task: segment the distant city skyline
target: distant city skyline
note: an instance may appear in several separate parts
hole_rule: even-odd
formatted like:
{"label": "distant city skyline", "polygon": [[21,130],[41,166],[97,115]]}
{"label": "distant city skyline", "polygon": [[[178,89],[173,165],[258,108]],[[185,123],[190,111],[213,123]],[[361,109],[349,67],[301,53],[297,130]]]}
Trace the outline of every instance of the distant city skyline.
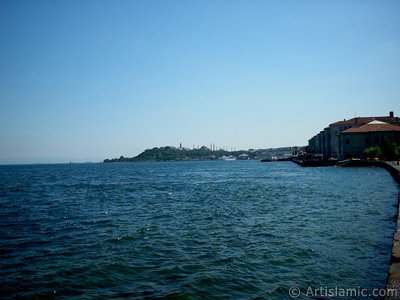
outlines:
{"label": "distant city skyline", "polygon": [[358,116],[386,116],[390,110],[400,115],[400,1],[315,1],[126,1],[18,1],[2,0],[0,4],[0,164],[19,163],[41,163],[101,161],[106,158],[123,156],[132,157],[149,148],[165,146],[220,144],[238,149],[283,147],[307,145],[308,140],[326,124]]}

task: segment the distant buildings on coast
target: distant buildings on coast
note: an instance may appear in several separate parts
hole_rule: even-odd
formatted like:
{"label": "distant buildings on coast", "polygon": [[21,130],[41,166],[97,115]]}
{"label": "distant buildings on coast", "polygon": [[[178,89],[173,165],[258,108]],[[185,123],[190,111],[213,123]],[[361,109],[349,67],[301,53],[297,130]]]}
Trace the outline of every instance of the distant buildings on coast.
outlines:
{"label": "distant buildings on coast", "polygon": [[400,121],[399,117],[395,117],[393,112],[391,111],[388,116],[364,117],[356,117],[348,120],[338,121],[331,124],[309,140],[308,145],[308,152],[322,155],[326,159],[331,158],[341,160],[351,158],[362,157],[365,149],[372,147],[381,147],[385,140],[390,139],[400,145]]}
{"label": "distant buildings on coast", "polygon": [[[237,147],[220,146],[216,146],[216,144],[213,144],[211,143],[209,148],[208,149],[212,151],[217,151],[221,150],[226,151],[232,151],[230,152],[237,151],[236,148]],[[186,147],[183,146],[181,142],[178,149],[183,150],[190,150],[190,148]],[[192,151],[193,150],[200,149],[205,146],[194,145],[193,143]]]}

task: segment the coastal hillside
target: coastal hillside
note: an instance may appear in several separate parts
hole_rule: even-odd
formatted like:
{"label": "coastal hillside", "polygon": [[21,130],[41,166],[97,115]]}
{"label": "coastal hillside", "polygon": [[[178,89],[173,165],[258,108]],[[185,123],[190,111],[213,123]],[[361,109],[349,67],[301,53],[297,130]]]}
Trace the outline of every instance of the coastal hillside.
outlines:
{"label": "coastal hillside", "polygon": [[120,156],[119,158],[105,159],[103,163],[122,162],[144,162],[167,161],[181,161],[202,160],[233,159],[243,160],[254,159],[259,159],[277,157],[285,157],[291,155],[293,152],[304,147],[289,147],[265,149],[256,149],[234,151],[218,150],[212,150],[204,145],[200,148],[191,149],[178,147],[166,146],[164,147],[157,147],[149,149],[134,157],[128,157]]}

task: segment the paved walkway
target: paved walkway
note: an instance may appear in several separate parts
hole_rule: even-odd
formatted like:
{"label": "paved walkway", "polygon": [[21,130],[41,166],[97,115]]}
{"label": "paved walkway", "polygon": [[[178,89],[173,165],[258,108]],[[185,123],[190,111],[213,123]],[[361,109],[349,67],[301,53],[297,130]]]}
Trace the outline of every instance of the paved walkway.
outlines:
{"label": "paved walkway", "polygon": [[387,161],[386,163],[390,164],[391,166],[395,168],[400,172],[400,161]]}
{"label": "paved walkway", "polygon": [[[394,235],[393,242],[391,257],[390,267],[388,277],[387,285],[387,289],[392,289],[394,293],[392,295],[389,291],[387,298],[385,299],[400,299],[400,193],[398,194],[399,200],[399,210],[397,218],[396,230]],[[395,169],[400,173],[400,166],[398,161],[387,161],[386,163]]]}

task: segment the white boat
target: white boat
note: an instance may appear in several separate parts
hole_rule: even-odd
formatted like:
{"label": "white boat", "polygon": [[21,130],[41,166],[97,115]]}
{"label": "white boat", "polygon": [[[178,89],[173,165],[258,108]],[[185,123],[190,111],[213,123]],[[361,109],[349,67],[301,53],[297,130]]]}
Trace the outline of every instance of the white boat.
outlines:
{"label": "white boat", "polygon": [[219,159],[227,161],[233,161],[238,159],[234,156],[232,155],[228,156],[223,156]]}

